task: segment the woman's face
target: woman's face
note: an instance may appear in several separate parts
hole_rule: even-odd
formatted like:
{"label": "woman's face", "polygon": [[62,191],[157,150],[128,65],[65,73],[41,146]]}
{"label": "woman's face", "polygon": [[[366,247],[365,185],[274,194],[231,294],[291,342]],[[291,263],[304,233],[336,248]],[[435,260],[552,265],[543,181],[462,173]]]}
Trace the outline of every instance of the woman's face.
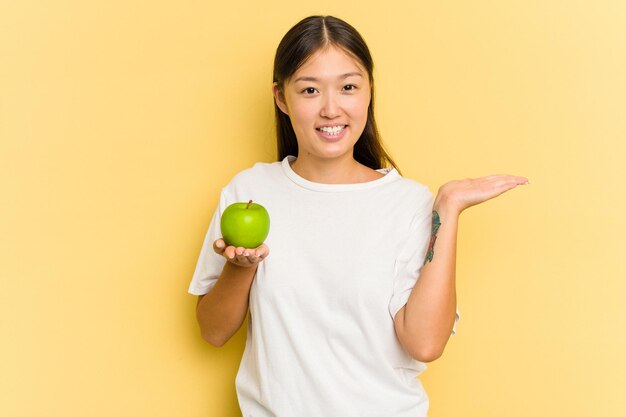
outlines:
{"label": "woman's face", "polygon": [[367,72],[357,60],[342,50],[332,46],[316,52],[285,82],[282,91],[274,84],[274,93],[277,104],[282,111],[289,116],[297,138],[299,157],[336,158],[348,154],[352,156],[353,148],[363,131],[367,120],[368,108],[371,98],[370,81]]}

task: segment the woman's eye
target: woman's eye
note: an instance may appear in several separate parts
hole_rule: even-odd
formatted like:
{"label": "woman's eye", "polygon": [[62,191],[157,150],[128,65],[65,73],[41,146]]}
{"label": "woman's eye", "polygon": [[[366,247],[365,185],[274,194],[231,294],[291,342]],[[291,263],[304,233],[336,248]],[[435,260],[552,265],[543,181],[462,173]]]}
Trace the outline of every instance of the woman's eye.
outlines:
{"label": "woman's eye", "polygon": [[347,85],[342,88],[346,91],[351,91],[356,89],[356,86],[352,85]]}
{"label": "woman's eye", "polygon": [[305,89],[304,88],[303,93],[308,94],[315,94],[316,90],[315,88],[311,87]]}

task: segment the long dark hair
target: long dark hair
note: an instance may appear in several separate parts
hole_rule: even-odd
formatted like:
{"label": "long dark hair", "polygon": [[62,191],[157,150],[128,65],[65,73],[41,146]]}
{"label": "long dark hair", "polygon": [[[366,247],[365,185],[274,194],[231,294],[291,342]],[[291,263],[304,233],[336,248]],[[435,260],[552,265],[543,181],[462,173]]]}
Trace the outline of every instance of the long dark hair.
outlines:
{"label": "long dark hair", "polygon": [[[311,56],[320,49],[330,45],[338,47],[359,60],[368,73],[371,91],[371,99],[368,109],[367,121],[364,130],[354,147],[354,159],[360,163],[373,169],[380,169],[390,165],[398,170],[397,166],[385,150],[380,139],[374,116],[374,96],[373,61],[368,48],[364,40],[357,30],[346,22],[338,18],[330,16],[311,16],[302,20],[290,29],[284,36],[277,49],[274,62],[273,81],[282,92],[285,83],[307,60]],[[278,161],[282,160],[288,155],[298,156],[298,146],[295,133],[288,115],[282,112],[274,102],[276,122]]]}

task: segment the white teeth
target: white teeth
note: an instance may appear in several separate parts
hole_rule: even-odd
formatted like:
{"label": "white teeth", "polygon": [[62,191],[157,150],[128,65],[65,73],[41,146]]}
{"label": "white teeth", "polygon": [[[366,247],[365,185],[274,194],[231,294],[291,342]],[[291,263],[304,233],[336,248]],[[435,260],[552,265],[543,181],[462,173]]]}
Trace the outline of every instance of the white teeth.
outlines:
{"label": "white teeth", "polygon": [[346,126],[344,125],[339,125],[341,126],[325,127],[321,127],[317,129],[327,134],[336,135],[340,133]]}

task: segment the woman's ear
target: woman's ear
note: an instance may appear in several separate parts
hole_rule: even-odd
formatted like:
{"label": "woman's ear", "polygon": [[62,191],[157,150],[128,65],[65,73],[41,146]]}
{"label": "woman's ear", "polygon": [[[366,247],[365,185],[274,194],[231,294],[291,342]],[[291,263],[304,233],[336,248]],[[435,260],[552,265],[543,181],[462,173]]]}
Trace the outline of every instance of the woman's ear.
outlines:
{"label": "woman's ear", "polygon": [[287,115],[289,115],[286,103],[284,97],[284,95],[277,83],[275,82],[273,85],[272,90],[276,104],[279,108],[281,111]]}

